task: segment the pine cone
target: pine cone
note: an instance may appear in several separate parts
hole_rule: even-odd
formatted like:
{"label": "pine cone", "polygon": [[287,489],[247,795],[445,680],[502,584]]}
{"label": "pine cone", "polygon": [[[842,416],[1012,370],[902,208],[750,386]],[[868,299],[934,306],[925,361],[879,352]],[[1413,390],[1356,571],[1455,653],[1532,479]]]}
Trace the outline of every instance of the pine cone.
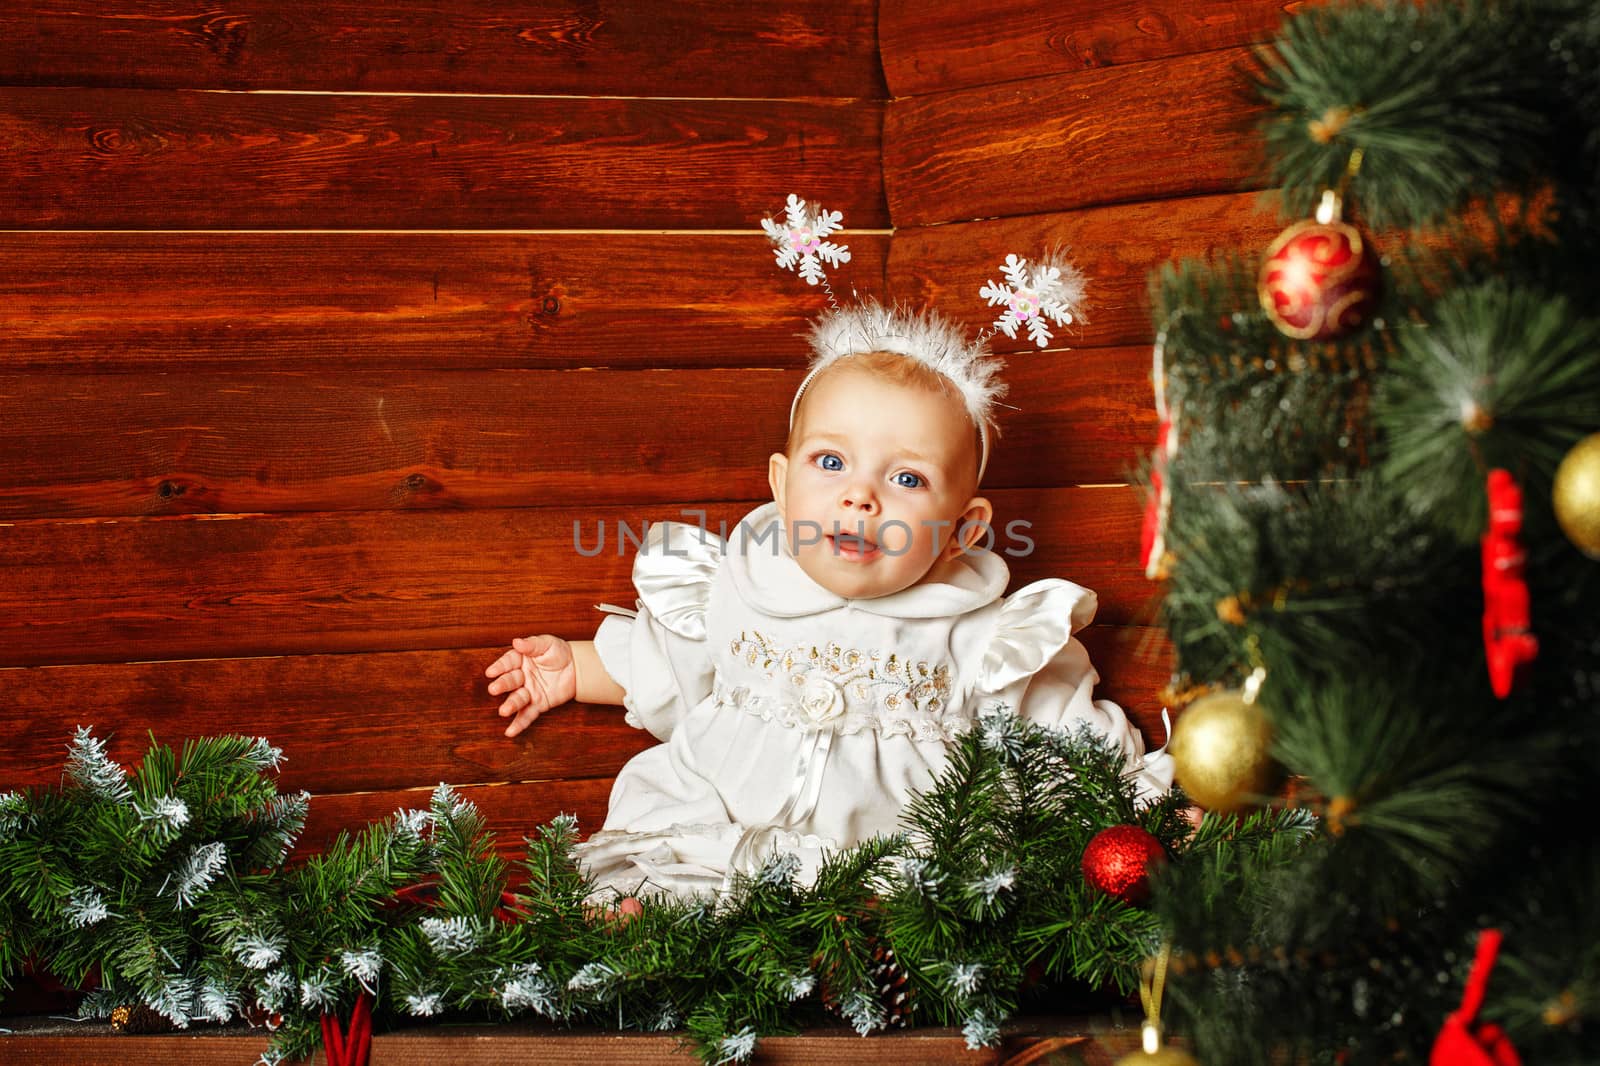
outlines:
{"label": "pine cone", "polygon": [[[884,1010],[888,1028],[907,1028],[911,1022],[913,989],[908,974],[895,958],[893,949],[874,942],[872,948],[872,962],[869,972],[877,999]],[[826,1009],[847,1022],[836,995],[826,975],[821,982],[820,997]]]}
{"label": "pine cone", "polygon": [[889,1027],[894,1028],[907,1027],[910,1023],[912,1008],[912,988],[907,971],[897,962],[892,948],[880,946],[874,946],[871,974],[877,987],[878,994],[887,1014]]}

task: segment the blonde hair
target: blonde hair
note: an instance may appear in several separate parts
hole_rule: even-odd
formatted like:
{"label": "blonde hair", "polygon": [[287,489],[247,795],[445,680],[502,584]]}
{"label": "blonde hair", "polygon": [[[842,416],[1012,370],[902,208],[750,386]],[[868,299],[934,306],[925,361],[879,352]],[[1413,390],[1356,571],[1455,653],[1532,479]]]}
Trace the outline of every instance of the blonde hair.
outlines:
{"label": "blonde hair", "polygon": [[[819,379],[837,370],[858,370],[869,374],[890,385],[920,389],[953,398],[965,408],[964,396],[959,388],[944,375],[916,359],[891,351],[876,350],[842,356],[830,364],[817,375]],[[789,454],[795,441],[795,428],[801,425],[805,404],[814,388],[815,382],[801,397],[785,441],[784,451]],[[975,481],[982,448],[982,439],[978,426],[974,424],[971,442]],[[992,424],[988,429],[991,439],[998,434]]]}

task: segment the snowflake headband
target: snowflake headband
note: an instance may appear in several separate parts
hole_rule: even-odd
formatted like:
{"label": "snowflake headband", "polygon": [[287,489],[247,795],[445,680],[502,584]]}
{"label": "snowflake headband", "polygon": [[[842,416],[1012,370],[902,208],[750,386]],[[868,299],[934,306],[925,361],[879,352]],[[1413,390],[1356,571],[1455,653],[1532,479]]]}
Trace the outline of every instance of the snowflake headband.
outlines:
{"label": "snowflake headband", "polygon": [[773,244],[778,267],[797,271],[810,285],[822,284],[833,307],[816,322],[811,334],[812,360],[791,405],[790,426],[803,394],[821,371],[844,357],[882,351],[906,356],[937,372],[955,386],[980,435],[979,480],[987,467],[994,402],[1006,392],[997,375],[1003,362],[988,349],[987,340],[996,330],[1014,339],[1021,328],[1042,349],[1052,337],[1050,325],[1065,326],[1080,318],[1086,280],[1078,269],[1053,254],[1029,269],[1028,261],[1009,254],[1002,268],[1003,283],[987,282],[979,291],[991,307],[1005,307],[993,326],[970,342],[956,325],[933,311],[918,313],[863,300],[850,307],[840,306],[828,282],[823,263],[836,266],[851,259],[848,249],[830,239],[842,225],[842,213],[808,209],[806,202],[790,193],[782,220],[764,219],[762,225]]}
{"label": "snowflake headband", "polygon": [[992,413],[995,400],[1004,395],[1006,386],[996,378],[1003,362],[991,354],[984,338],[971,343],[958,327],[934,311],[916,313],[900,308],[887,308],[868,298],[854,305],[825,311],[814,325],[809,338],[813,352],[808,371],[792,400],[789,422],[791,429],[802,397],[820,373],[846,357],[883,351],[907,357],[937,372],[956,387],[967,412],[978,429],[980,443],[978,478],[981,482],[989,457]]}

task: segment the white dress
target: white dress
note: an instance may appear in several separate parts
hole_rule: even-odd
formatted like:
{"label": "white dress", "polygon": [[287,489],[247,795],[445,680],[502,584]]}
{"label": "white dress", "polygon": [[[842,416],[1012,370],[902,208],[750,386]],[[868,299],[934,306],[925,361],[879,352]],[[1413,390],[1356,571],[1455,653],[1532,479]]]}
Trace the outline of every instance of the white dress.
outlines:
{"label": "white dress", "polygon": [[1142,738],[1117,705],[1091,696],[1098,677],[1074,632],[1093,620],[1095,594],[1066,580],[1039,580],[1002,599],[1010,571],[1000,556],[985,550],[959,557],[964,563],[949,581],[925,581],[883,598],[842,599],[811,580],[782,546],[776,505],[768,503],[746,517],[726,543],[712,532],[677,522],[651,526],[634,564],[637,612],[613,608],[594,637],[600,660],[625,692],[626,720],[663,741],[627,762],[614,783],[604,827],[578,848],[578,856],[598,882],[597,895],[692,894],[724,890],[733,872],[751,873],[775,849],[800,856],[802,880],[813,877],[821,855],[894,830],[910,793],[928,788],[945,764],[946,742],[969,729],[980,709],[999,699],[1028,720],[1055,727],[1087,722],[1122,748],[1143,800],[1170,789],[1173,763],[1164,750],[1146,755]]}

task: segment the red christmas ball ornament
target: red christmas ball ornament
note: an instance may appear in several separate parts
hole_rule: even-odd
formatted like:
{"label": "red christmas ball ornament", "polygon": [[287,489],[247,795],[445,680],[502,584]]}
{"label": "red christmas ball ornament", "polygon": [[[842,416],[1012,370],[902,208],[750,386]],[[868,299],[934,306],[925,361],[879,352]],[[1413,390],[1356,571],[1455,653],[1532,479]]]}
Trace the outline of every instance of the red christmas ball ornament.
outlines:
{"label": "red christmas ball ornament", "polygon": [[1259,276],[1258,293],[1265,313],[1282,333],[1294,339],[1324,341],[1340,337],[1368,323],[1375,311],[1381,291],[1381,272],[1377,252],[1356,227],[1340,221],[1338,196],[1327,190],[1314,220],[1295,223],[1282,232],[1268,248]]}
{"label": "red christmas ball ornament", "polygon": [[1088,883],[1103,892],[1132,904],[1140,904],[1149,897],[1149,868],[1166,862],[1166,853],[1158,838],[1137,825],[1120,825],[1108,828],[1095,835],[1086,847],[1082,862],[1083,875]]}

